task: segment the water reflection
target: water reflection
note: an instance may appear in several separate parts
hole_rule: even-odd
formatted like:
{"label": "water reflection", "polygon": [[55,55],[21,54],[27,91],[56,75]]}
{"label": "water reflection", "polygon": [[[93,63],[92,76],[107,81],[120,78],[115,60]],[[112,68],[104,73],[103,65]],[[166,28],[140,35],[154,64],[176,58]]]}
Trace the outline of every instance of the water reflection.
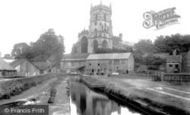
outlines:
{"label": "water reflection", "polygon": [[70,91],[71,95],[70,94],[70,99],[71,115],[140,115],[139,113],[135,113],[130,111],[128,108],[124,107],[123,107],[119,105],[115,102],[107,98],[106,96],[99,94],[96,93],[91,90],[88,89],[88,88],[81,84],[76,82],[72,82],[70,87]]}

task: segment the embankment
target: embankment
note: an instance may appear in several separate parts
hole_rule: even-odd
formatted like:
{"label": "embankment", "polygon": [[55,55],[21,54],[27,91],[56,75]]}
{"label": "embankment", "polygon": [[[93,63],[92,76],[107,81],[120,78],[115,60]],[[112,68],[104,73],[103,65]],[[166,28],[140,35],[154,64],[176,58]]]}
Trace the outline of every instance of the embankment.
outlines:
{"label": "embankment", "polygon": [[127,91],[127,87],[122,89],[108,82],[102,81],[101,79],[93,77],[81,76],[80,77],[79,82],[80,82],[84,84],[91,89],[97,92],[102,93],[106,95],[111,99],[114,100],[120,104],[128,107],[135,111],[142,113],[144,115],[182,115],[190,115],[190,113],[180,108],[176,108],[175,106],[167,105],[162,103],[156,102],[153,100],[149,98],[140,97],[140,96],[133,94],[132,93]]}
{"label": "embankment", "polygon": [[53,76],[55,75],[51,74],[45,74],[47,75],[42,75],[30,77],[24,78],[14,79],[7,81],[4,82],[0,84],[0,100],[3,99],[8,99],[12,96],[18,95],[22,93],[24,91],[30,89],[30,88],[42,83],[49,79],[54,78]]}

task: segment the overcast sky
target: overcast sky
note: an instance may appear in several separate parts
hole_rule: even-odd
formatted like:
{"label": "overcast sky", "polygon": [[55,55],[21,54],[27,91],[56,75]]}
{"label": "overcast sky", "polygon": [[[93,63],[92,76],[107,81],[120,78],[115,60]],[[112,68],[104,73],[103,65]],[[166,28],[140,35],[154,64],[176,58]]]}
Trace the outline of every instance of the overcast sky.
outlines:
{"label": "overcast sky", "polygon": [[[78,33],[82,31],[85,27],[87,30],[89,26],[90,10],[90,4],[96,5],[100,3],[100,0],[0,0],[0,50],[1,54],[10,53],[15,43],[24,42],[28,43],[36,41],[42,33],[46,32],[49,28],[53,28],[57,34],[63,35],[65,39],[66,53],[69,53],[71,50],[72,44],[78,40]],[[102,0],[102,3],[106,5],[112,4],[112,12],[113,34],[117,35],[122,32],[123,36],[123,40],[134,43],[141,39],[147,38],[153,40],[160,35],[169,35],[178,33],[185,34],[189,34],[190,32],[189,25],[190,27],[190,9],[188,0]],[[176,13],[180,15],[181,17],[178,24],[172,25],[162,29],[158,30],[154,28],[148,29],[143,28],[142,23],[144,20],[142,16],[144,12],[152,10],[157,12],[172,7],[176,7]]]}

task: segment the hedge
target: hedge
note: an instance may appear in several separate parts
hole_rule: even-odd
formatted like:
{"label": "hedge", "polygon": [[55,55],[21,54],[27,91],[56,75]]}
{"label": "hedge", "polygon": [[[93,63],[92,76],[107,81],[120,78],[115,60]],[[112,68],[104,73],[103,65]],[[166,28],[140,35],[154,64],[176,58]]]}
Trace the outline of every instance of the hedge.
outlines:
{"label": "hedge", "polygon": [[4,82],[0,84],[0,99],[8,99],[12,96],[17,95],[30,88],[42,83],[43,82],[51,78],[54,78],[52,77],[53,75],[51,74],[47,74],[45,75],[41,75],[32,77],[24,78],[20,78],[7,81]]}

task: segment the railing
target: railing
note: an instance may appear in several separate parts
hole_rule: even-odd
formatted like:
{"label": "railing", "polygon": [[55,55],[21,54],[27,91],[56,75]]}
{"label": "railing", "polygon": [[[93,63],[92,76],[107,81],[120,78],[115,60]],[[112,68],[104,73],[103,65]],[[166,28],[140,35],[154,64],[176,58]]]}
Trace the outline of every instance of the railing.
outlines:
{"label": "railing", "polygon": [[178,83],[186,83],[190,82],[190,74],[188,73],[165,73],[163,79],[163,81],[173,82]]}
{"label": "railing", "polygon": [[190,83],[190,73],[167,73],[156,71],[149,71],[147,74],[147,76],[152,77],[150,78],[154,81],[164,81],[172,83]]}

